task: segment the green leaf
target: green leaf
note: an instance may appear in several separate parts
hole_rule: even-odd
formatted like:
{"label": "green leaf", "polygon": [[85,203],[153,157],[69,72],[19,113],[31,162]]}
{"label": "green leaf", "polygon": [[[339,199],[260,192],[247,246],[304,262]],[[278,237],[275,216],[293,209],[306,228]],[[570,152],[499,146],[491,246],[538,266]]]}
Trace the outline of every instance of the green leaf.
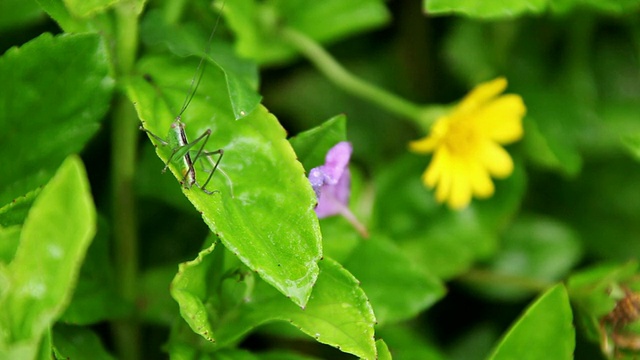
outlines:
{"label": "green leaf", "polygon": [[5,278],[7,283],[2,285],[3,291],[0,298],[0,308],[5,309],[0,315],[0,353],[10,352],[14,349],[29,348],[35,351],[43,335],[68,304],[86,251],[95,233],[96,216],[84,168],[79,158],[73,156],[65,160],[58,171],[35,201],[23,226],[19,246],[12,262],[6,267]]}
{"label": "green leaf", "polygon": [[228,23],[235,32],[238,39],[237,50],[240,55],[253,59],[262,64],[272,64],[288,61],[297,55],[297,51],[281,39],[278,34],[278,26],[284,24],[320,42],[334,42],[351,35],[378,27],[386,23],[390,18],[389,13],[382,1],[378,0],[353,0],[349,1],[335,0],[328,0],[316,2],[310,2],[303,0],[272,1],[260,2],[253,0],[240,0],[225,3],[224,13]]}
{"label": "green leaf", "polygon": [[[264,279],[301,306],[306,303],[318,273],[317,261],[321,258],[321,237],[314,209],[316,197],[293,150],[285,138],[285,133],[275,117],[262,106],[240,121],[235,121],[232,110],[225,96],[211,97],[207,94],[220,94],[217,90],[225,84],[222,72],[207,71],[193,100],[181,118],[185,124],[188,138],[194,139],[208,128],[213,132],[206,150],[221,148],[226,151],[219,167],[230,177],[230,182],[218,171],[207,188],[217,191],[210,196],[195,186],[182,191],[203,217],[205,222],[227,248]],[[187,66],[160,58],[148,58],[139,65],[153,80],[153,85],[139,78],[134,78],[128,88],[129,97],[137,106],[138,114],[146,128],[154,133],[164,135],[169,131],[171,122],[186,95],[196,63],[190,61]],[[168,159],[171,149],[159,146],[156,152],[164,162]],[[201,185],[209,174],[196,163],[197,176]],[[183,180],[182,170],[174,163],[169,167],[178,180]]]}
{"label": "green leaf", "polygon": [[64,159],[70,154],[79,152],[98,129],[100,120],[108,109],[114,82],[109,75],[108,61],[105,49],[98,35],[90,34],[53,36],[44,34],[21,47],[8,50],[0,59],[0,77],[7,86],[0,94],[0,119],[6,119],[0,123],[0,181],[0,204],[6,204],[46,183]]}
{"label": "green leaf", "polygon": [[304,309],[297,307],[267,284],[261,281],[253,282],[253,274],[232,273],[241,276],[239,281],[236,275],[220,280],[214,278],[220,272],[215,270],[214,246],[202,251],[196,260],[182,264],[172,284],[172,294],[180,306],[181,314],[195,332],[220,346],[224,346],[235,341],[252,329],[266,322],[278,321],[287,321],[320,342],[337,347],[342,351],[366,358],[375,358],[375,347],[373,337],[375,319],[370,304],[355,278],[337,263],[329,259],[325,259],[319,263],[321,271],[309,301]]}
{"label": "green leaf", "polygon": [[[259,104],[262,97],[257,91],[259,77],[257,65],[251,61],[238,57],[228,43],[220,41],[214,41],[208,46],[208,33],[201,32],[192,24],[178,26],[167,23],[159,11],[151,11],[145,17],[141,26],[143,40],[150,45],[163,44],[179,56],[188,56],[195,55],[199,57],[205,56],[211,66],[224,73],[229,100],[233,109],[235,118],[240,119],[252,112]],[[212,49],[205,55],[205,49]],[[214,33],[213,40],[217,40]]]}
{"label": "green leaf", "polygon": [[58,324],[53,328],[53,338],[54,352],[56,359],[84,359],[109,360],[114,359],[106,350],[97,335],[91,331],[85,328],[66,325]]}
{"label": "green leaf", "polygon": [[[351,257],[343,264],[360,282],[372,305],[379,325],[383,325],[388,322],[395,322],[414,317],[420,312],[431,306],[445,294],[445,289],[442,283],[436,278],[420,269],[414,264],[391,242],[387,238],[374,236],[366,241],[362,241],[353,251]],[[384,267],[379,266],[384,263]]]}
{"label": "green leaf", "polygon": [[508,331],[489,357],[490,360],[513,359],[573,359],[573,353],[575,345],[575,333],[572,322],[572,314],[567,293],[563,285],[559,284],[550,289],[532,304]]}
{"label": "green leaf", "polygon": [[326,155],[330,148],[339,142],[347,140],[346,131],[346,115],[338,115],[326,121],[319,126],[303,132],[289,139],[289,140],[297,155],[299,160],[308,172],[313,168],[324,164]]}
{"label": "green leaf", "polygon": [[530,13],[537,14],[542,13],[546,8],[549,0],[512,0],[490,1],[460,0],[424,0],[423,5],[426,12],[433,15],[440,15],[456,13],[470,17],[481,18],[510,18],[524,14]]}

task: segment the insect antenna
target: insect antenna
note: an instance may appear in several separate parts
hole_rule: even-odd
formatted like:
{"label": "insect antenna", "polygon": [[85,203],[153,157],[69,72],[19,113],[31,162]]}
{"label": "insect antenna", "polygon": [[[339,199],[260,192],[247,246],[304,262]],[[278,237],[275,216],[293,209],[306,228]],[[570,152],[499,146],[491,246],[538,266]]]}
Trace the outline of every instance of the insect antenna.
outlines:
{"label": "insect antenna", "polygon": [[204,74],[207,62],[206,59],[210,52],[213,38],[216,31],[220,22],[224,8],[224,1],[220,9],[220,13],[217,18],[214,26],[208,38],[204,54],[202,56],[196,69],[192,79],[184,102],[176,118],[176,119],[180,119],[182,115],[186,110],[190,104],[195,95]]}

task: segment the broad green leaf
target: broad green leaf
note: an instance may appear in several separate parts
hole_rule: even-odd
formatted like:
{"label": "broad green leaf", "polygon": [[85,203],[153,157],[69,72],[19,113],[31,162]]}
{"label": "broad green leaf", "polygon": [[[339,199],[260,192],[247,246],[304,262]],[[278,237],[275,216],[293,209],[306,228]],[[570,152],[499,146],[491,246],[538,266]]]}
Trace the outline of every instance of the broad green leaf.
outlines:
{"label": "broad green leaf", "polygon": [[[285,138],[285,133],[275,117],[262,106],[240,121],[235,121],[231,107],[225,95],[213,97],[224,84],[224,75],[218,71],[206,71],[199,88],[188,109],[182,116],[189,139],[195,139],[207,129],[213,130],[206,149],[210,151],[221,148],[226,152],[219,167],[229,176],[230,182],[218,171],[207,188],[217,191],[210,196],[196,186],[182,191],[201,214],[205,222],[227,248],[264,279],[301,306],[306,303],[318,273],[317,261],[321,258],[321,240],[317,218],[313,209],[316,197],[294,152]],[[153,79],[151,83],[139,78],[133,78],[128,88],[129,97],[137,106],[138,114],[147,129],[160,136],[169,132],[171,123],[186,95],[196,63],[191,61],[185,65],[160,58],[147,58],[138,66]],[[207,175],[203,158],[196,168],[199,183],[204,183]],[[168,159],[171,149],[158,145],[157,153],[164,162]],[[169,167],[178,180],[183,180],[182,169],[173,164]]]}
{"label": "broad green leaf", "polygon": [[101,342],[99,337],[94,333],[86,328],[60,324],[57,324],[53,329],[53,338],[54,354],[56,359],[85,359],[108,360],[115,359],[106,350]]}
{"label": "broad green leaf", "polygon": [[[500,250],[487,266],[488,270],[499,275],[520,277],[539,282],[541,284],[554,282],[562,279],[573,266],[580,260],[581,250],[581,245],[578,234],[565,224],[556,220],[538,216],[529,215],[518,218],[506,231],[503,237]],[[475,288],[484,294],[505,299],[520,299],[531,294],[508,283],[491,282],[478,284]]]}
{"label": "broad green leaf", "polygon": [[0,77],[7,86],[0,94],[0,127],[0,186],[0,204],[4,205],[47,182],[55,170],[69,154],[79,152],[99,128],[99,122],[108,108],[113,87],[113,81],[109,75],[108,60],[99,36],[94,34],[52,36],[44,34],[21,47],[8,50],[0,59]]}
{"label": "broad green leaf", "polygon": [[338,115],[326,121],[319,126],[301,133],[289,139],[289,140],[297,155],[299,160],[303,165],[307,172],[313,168],[324,164],[326,155],[329,149],[339,142],[347,140],[346,131],[346,115]]}
{"label": "broad green leaf", "polygon": [[0,308],[5,309],[0,315],[0,353],[17,349],[31,349],[35,352],[40,341],[45,332],[60,315],[70,300],[85,253],[95,233],[96,216],[84,168],[79,158],[73,156],[65,160],[56,174],[39,195],[29,213],[22,230],[19,246],[13,260],[6,269],[7,281],[0,299]]}
{"label": "broad green leaf", "polygon": [[81,18],[89,17],[94,14],[98,12],[102,12],[114,4],[115,4],[121,0],[63,0],[68,10],[75,16]]}
{"label": "broad green leaf", "polygon": [[445,289],[442,283],[435,277],[425,272],[414,264],[391,242],[386,237],[374,236],[366,241],[362,241],[359,246],[354,249],[350,258],[343,264],[360,282],[362,287],[371,301],[379,325],[383,325],[389,322],[396,322],[414,317],[420,312],[428,308],[445,295]]}
{"label": "broad green leaf", "polygon": [[550,289],[534,302],[511,327],[489,357],[490,360],[513,359],[573,359],[573,353],[575,345],[575,332],[572,322],[572,313],[567,292],[563,285],[559,284]]}
{"label": "broad green leaf", "polygon": [[291,60],[298,53],[278,33],[278,26],[283,24],[302,33],[319,42],[333,42],[351,35],[378,27],[386,23],[389,19],[389,14],[382,1],[378,0],[353,0],[349,1],[335,0],[328,0],[316,2],[310,2],[303,0],[272,1],[260,2],[253,0],[239,0],[225,3],[224,14],[229,24],[235,32],[238,39],[237,50],[240,55],[253,59],[262,64],[273,64]]}
{"label": "broad green leaf", "polygon": [[256,281],[254,286],[252,274],[239,275],[240,279],[232,277],[216,281],[214,277],[217,272],[211,270],[215,265],[214,255],[214,246],[202,251],[196,260],[182,264],[172,284],[172,294],[179,304],[182,316],[189,324],[193,331],[220,346],[234,342],[251,330],[264,323],[275,321],[287,321],[320,342],[337,347],[342,351],[366,358],[375,358],[375,348],[373,335],[375,319],[367,298],[354,277],[337,263],[327,258],[320,262],[321,271],[311,296],[305,308],[301,309],[277,292],[269,285],[261,281]]}
{"label": "broad green leaf", "polygon": [[[179,56],[197,55],[199,57],[205,56],[211,65],[224,73],[229,100],[233,109],[235,118],[240,119],[252,112],[259,104],[261,100],[261,95],[257,93],[258,81],[258,70],[256,64],[246,59],[238,57],[228,43],[221,41],[213,41],[209,46],[207,34],[197,30],[195,26],[185,25],[181,26],[168,24],[163,18],[159,11],[152,11],[145,17],[141,27],[142,37],[147,44],[153,45],[162,43]],[[205,49],[210,49],[209,53],[205,54]],[[217,40],[214,33],[212,40]]]}
{"label": "broad green leaf", "polygon": [[43,17],[43,13],[35,0],[5,0],[0,3],[0,32],[3,32],[9,29],[21,27],[35,22]]}
{"label": "broad green leaf", "polygon": [[549,0],[512,0],[490,1],[460,0],[423,0],[424,9],[428,14],[439,15],[456,13],[471,17],[482,18],[509,18],[529,13],[538,14],[543,12],[547,7]]}

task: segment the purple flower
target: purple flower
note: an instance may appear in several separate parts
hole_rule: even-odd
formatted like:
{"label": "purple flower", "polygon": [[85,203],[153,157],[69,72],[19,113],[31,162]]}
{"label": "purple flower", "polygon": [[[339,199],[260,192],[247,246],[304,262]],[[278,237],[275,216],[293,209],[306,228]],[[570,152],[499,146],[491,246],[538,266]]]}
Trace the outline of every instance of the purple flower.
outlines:
{"label": "purple flower", "polygon": [[368,237],[367,230],[358,221],[348,208],[348,204],[350,193],[351,178],[348,166],[352,150],[352,145],[348,142],[339,142],[329,150],[325,158],[325,164],[312,169],[309,174],[309,180],[318,198],[318,203],[315,209],[316,213],[319,218],[323,218],[339,214],[345,217],[364,237]]}

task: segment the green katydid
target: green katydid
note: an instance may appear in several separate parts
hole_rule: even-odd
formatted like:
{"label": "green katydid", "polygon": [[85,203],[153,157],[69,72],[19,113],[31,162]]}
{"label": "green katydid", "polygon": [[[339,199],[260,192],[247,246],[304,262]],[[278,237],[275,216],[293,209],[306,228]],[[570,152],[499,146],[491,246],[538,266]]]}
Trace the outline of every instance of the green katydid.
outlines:
{"label": "green katydid", "polygon": [[[206,63],[205,58],[209,52],[212,40],[220,20],[220,16],[218,16],[216,23],[209,37],[204,55],[201,58],[193,77],[185,100],[178,114],[172,124],[165,140],[140,125],[140,129],[159,142],[161,146],[169,146],[172,151],[162,171],[164,174],[171,163],[177,164],[181,163],[183,177],[180,183],[186,188],[190,188],[195,185],[207,194],[212,194],[216,191],[210,191],[205,188],[212,178],[219,165],[224,154],[224,150],[220,149],[213,151],[208,151],[204,150],[212,131],[208,129],[192,142],[188,141],[185,131],[185,124],[181,121],[181,117],[191,102],[195,95],[205,70]],[[205,182],[201,185],[197,182],[194,164],[203,157],[210,162],[213,167]],[[197,143],[201,143],[195,155],[192,160],[191,153],[192,149]],[[229,182],[231,184],[230,179],[222,169],[219,169]],[[210,157],[218,155],[217,159],[214,162]],[[153,81],[145,75],[148,81]],[[231,187],[231,193],[233,197],[233,191]]]}

